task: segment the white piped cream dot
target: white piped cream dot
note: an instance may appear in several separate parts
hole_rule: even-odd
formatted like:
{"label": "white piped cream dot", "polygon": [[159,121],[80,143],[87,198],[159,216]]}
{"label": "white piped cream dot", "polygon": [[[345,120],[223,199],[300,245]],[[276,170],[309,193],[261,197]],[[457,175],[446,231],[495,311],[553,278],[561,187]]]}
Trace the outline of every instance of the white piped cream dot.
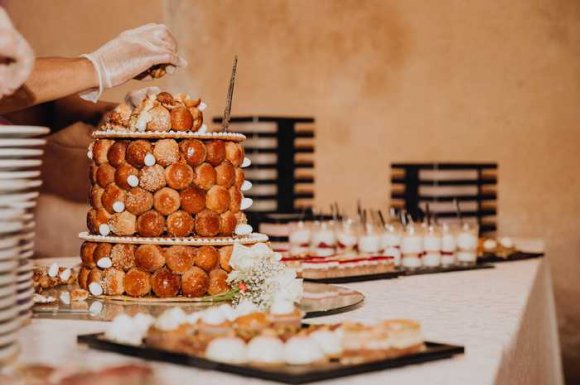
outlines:
{"label": "white piped cream dot", "polygon": [[201,124],[203,125],[198,129],[197,133],[199,134],[203,134],[207,133],[207,129],[208,130],[206,125],[205,124]]}
{"label": "white piped cream dot", "polygon": [[119,201],[115,202],[114,202],[112,206],[113,210],[117,213],[120,213],[124,211],[125,209],[125,205],[123,202]]}
{"label": "white piped cream dot", "polygon": [[238,235],[247,235],[251,234],[253,230],[252,226],[251,226],[247,224],[238,224],[235,229],[235,234]]}
{"label": "white piped cream dot", "polygon": [[207,108],[207,104],[202,101],[197,107],[197,108],[199,111],[203,111]]}
{"label": "white piped cream dot", "polygon": [[97,261],[97,266],[100,268],[104,269],[112,267],[112,262],[111,258],[107,257],[103,257]]}
{"label": "white piped cream dot", "polygon": [[241,165],[242,168],[245,168],[250,166],[252,162],[251,161],[249,158],[245,157]]}
{"label": "white piped cream dot", "polygon": [[67,291],[63,291],[62,293],[61,291],[59,298],[61,302],[67,305],[69,305],[71,301],[70,293]]}
{"label": "white piped cream dot", "polygon": [[72,269],[68,268],[64,270],[59,274],[60,279],[65,282],[69,280],[71,276],[71,270]]}
{"label": "white piped cream dot", "polygon": [[108,236],[110,232],[110,228],[109,225],[105,224],[101,224],[99,227],[99,231],[100,235],[104,236]]}
{"label": "white piped cream dot", "polygon": [[98,301],[95,301],[90,305],[89,310],[90,313],[96,315],[101,313],[103,309],[103,305],[102,302]]}
{"label": "white piped cream dot", "polygon": [[89,149],[87,153],[87,155],[88,159],[92,160],[93,158],[93,153],[91,149]]}
{"label": "white piped cream dot", "polygon": [[251,189],[253,185],[252,184],[250,181],[246,180],[242,183],[241,188],[242,191],[247,191]]}
{"label": "white piped cream dot", "polygon": [[53,278],[57,276],[59,269],[59,268],[57,263],[53,263],[49,266],[48,273],[49,277],[51,277]]}
{"label": "white piped cream dot", "polygon": [[144,162],[145,165],[150,167],[155,165],[156,161],[156,160],[153,154],[149,153],[145,155]]}
{"label": "white piped cream dot", "polygon": [[90,293],[95,296],[99,296],[103,294],[103,289],[100,284],[96,282],[91,282],[93,283],[90,283],[88,288]]}
{"label": "white piped cream dot", "polygon": [[249,208],[253,205],[253,199],[249,198],[243,198],[240,206],[241,210],[245,210]]}
{"label": "white piped cream dot", "polygon": [[139,184],[139,180],[137,176],[133,175],[129,175],[127,178],[127,183],[132,187],[137,187]]}

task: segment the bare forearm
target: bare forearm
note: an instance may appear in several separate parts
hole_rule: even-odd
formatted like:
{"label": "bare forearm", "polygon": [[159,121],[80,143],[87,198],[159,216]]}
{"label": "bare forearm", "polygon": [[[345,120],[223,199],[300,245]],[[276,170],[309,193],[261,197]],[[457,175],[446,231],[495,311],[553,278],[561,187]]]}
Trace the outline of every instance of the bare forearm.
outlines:
{"label": "bare forearm", "polygon": [[30,76],[23,86],[18,89],[16,93],[0,100],[0,114],[15,111],[46,102],[55,100],[93,88],[98,87],[98,81],[97,74],[91,62],[84,58],[40,58],[36,60],[34,68]]}

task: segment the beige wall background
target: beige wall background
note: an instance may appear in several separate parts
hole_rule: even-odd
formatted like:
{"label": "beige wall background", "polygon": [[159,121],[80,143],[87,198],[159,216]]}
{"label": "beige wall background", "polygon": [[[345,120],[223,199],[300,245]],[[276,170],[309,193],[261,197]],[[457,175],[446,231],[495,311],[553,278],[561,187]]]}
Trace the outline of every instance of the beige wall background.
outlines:
{"label": "beige wall background", "polygon": [[[580,181],[579,172],[580,115],[580,2],[573,0],[478,0],[406,1],[350,0],[226,0],[69,1],[13,0],[7,2],[9,12],[40,55],[74,55],[92,49],[124,29],[154,20],[167,22],[174,31],[190,66],[167,80],[170,89],[203,96],[209,103],[208,116],[222,113],[232,57],[237,53],[240,59],[233,113],[314,115],[317,119],[316,187],[317,203],[325,207],[337,198],[343,205],[352,207],[359,196],[370,206],[383,207],[389,202],[389,163],[396,161],[497,161],[499,165],[499,225],[501,234],[545,237],[554,280],[565,368],[570,382],[580,381],[580,328],[580,233]],[[135,83],[106,95],[118,100],[126,90],[139,86]]]}

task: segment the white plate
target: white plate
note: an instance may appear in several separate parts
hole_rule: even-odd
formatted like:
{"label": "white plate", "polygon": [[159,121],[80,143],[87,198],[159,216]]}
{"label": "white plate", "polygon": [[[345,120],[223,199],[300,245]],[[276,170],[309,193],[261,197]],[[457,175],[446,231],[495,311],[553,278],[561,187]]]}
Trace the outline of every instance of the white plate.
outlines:
{"label": "white plate", "polygon": [[14,208],[14,207],[19,208],[18,204],[34,200],[39,196],[39,192],[28,192],[30,193],[8,194],[0,195],[0,205],[5,205]]}
{"label": "white plate", "polygon": [[0,208],[0,216],[1,220],[19,219],[25,214],[25,210],[24,209],[12,208]]}
{"label": "white plate", "polygon": [[0,222],[0,234],[4,234],[11,233],[21,230],[24,226],[22,222]]}
{"label": "white plate", "polygon": [[33,276],[33,272],[32,271],[28,271],[22,273],[18,272],[17,277],[17,282],[20,283],[26,281],[31,281]]}
{"label": "white plate", "polygon": [[20,348],[18,343],[13,343],[13,344],[0,348],[0,365],[7,364],[8,364],[14,361],[20,352]]}
{"label": "white plate", "polygon": [[21,254],[19,256],[20,259],[28,259],[33,257],[34,255],[34,250],[29,250],[27,251],[21,252]]}
{"label": "white plate", "polygon": [[0,237],[0,250],[10,248],[17,246],[22,239],[23,239],[21,235],[19,234],[17,235],[4,236]]}
{"label": "white plate", "polygon": [[16,285],[6,285],[8,286],[4,286],[0,287],[0,298],[3,297],[11,295],[16,295],[17,291],[16,289]]}
{"label": "white plate", "polygon": [[19,312],[18,308],[16,306],[14,307],[9,308],[1,310],[0,311],[0,322],[11,320],[17,317]]}
{"label": "white plate", "polygon": [[21,250],[19,246],[11,248],[4,249],[0,249],[0,261],[2,261],[12,259],[16,259],[20,256],[21,252]]}
{"label": "white plate", "polygon": [[17,270],[19,264],[17,260],[7,260],[3,261],[0,261],[0,273],[8,273],[13,272]]}
{"label": "white plate", "polygon": [[37,138],[28,138],[24,139],[18,138],[0,138],[0,147],[4,148],[11,147],[38,147],[42,146],[46,144],[46,140]]}
{"label": "white plate", "polygon": [[22,252],[32,250],[34,249],[35,244],[33,240],[30,240],[25,242],[20,245],[20,251]]}
{"label": "white plate", "polygon": [[2,346],[10,344],[15,342],[18,338],[18,334],[16,330],[13,331],[6,334],[0,334],[0,346]]}
{"label": "white plate", "polygon": [[0,127],[0,138],[13,137],[31,137],[49,134],[51,130],[47,127],[41,126],[14,125],[6,125]]}
{"label": "white plate", "polygon": [[42,165],[42,160],[38,159],[0,159],[0,169],[7,170],[38,167]]}
{"label": "white plate", "polygon": [[17,291],[20,292],[24,291],[25,290],[30,290],[28,289],[32,288],[32,281],[30,280],[25,280],[25,281],[17,283]]}
{"label": "white plate", "polygon": [[16,319],[0,324],[0,334],[4,334],[11,331],[18,329],[20,326],[20,322]]}
{"label": "white plate", "polygon": [[0,171],[0,180],[9,179],[28,179],[37,178],[41,175],[41,171],[39,170],[29,170],[27,171]]}
{"label": "white plate", "polygon": [[5,205],[12,208],[30,209],[33,208],[37,205],[37,200],[35,199],[33,200],[21,202],[15,202],[7,204]]}
{"label": "white plate", "polygon": [[0,184],[0,191],[19,191],[23,190],[36,189],[42,185],[42,180],[38,180],[16,179],[11,180],[2,180]]}
{"label": "white plate", "polygon": [[18,276],[14,273],[2,273],[4,274],[0,274],[0,287],[1,287],[9,285],[14,285],[17,281]]}
{"label": "white plate", "polygon": [[[17,305],[17,300],[15,295],[12,295],[1,298],[0,299],[0,309],[4,309],[12,307]],[[0,331],[0,334],[4,333]]]}
{"label": "white plate", "polygon": [[0,158],[8,158],[12,159],[17,158],[37,158],[43,155],[44,150],[36,148],[0,148]]}
{"label": "white plate", "polygon": [[34,289],[32,288],[29,289],[25,288],[23,292],[18,292],[17,295],[17,300],[20,301],[24,301],[28,299],[30,299],[32,302],[32,297],[34,294]]}
{"label": "white plate", "polygon": [[21,260],[18,268],[17,271],[18,274],[23,274],[23,273],[32,271],[34,266],[33,262],[29,260]]}

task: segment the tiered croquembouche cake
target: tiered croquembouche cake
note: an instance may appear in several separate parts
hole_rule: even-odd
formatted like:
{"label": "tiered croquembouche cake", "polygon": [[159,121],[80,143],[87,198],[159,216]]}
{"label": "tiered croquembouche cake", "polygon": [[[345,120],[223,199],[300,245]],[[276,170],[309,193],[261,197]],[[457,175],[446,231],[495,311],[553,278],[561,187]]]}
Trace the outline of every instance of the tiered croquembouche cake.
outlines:
{"label": "tiered croquembouche cake", "polygon": [[[252,184],[244,179],[243,168],[249,165],[241,143],[245,138],[242,134],[210,130],[203,122],[203,111],[206,106],[200,99],[193,99],[186,95],[162,92],[147,96],[139,105],[120,104],[93,135],[95,139],[89,149],[88,156],[92,162],[90,169],[90,209],[87,216],[88,233],[80,233],[85,241],[81,248],[82,267],[78,276],[79,285],[95,296],[161,297],[166,298],[186,297],[199,298],[226,296],[262,301],[264,287],[248,287],[247,281],[273,282],[291,284],[294,294],[301,285],[279,261],[280,257],[269,248],[266,235],[254,234],[242,211],[252,205],[252,200],[242,195]],[[260,279],[252,280],[254,274],[261,274]]]}

